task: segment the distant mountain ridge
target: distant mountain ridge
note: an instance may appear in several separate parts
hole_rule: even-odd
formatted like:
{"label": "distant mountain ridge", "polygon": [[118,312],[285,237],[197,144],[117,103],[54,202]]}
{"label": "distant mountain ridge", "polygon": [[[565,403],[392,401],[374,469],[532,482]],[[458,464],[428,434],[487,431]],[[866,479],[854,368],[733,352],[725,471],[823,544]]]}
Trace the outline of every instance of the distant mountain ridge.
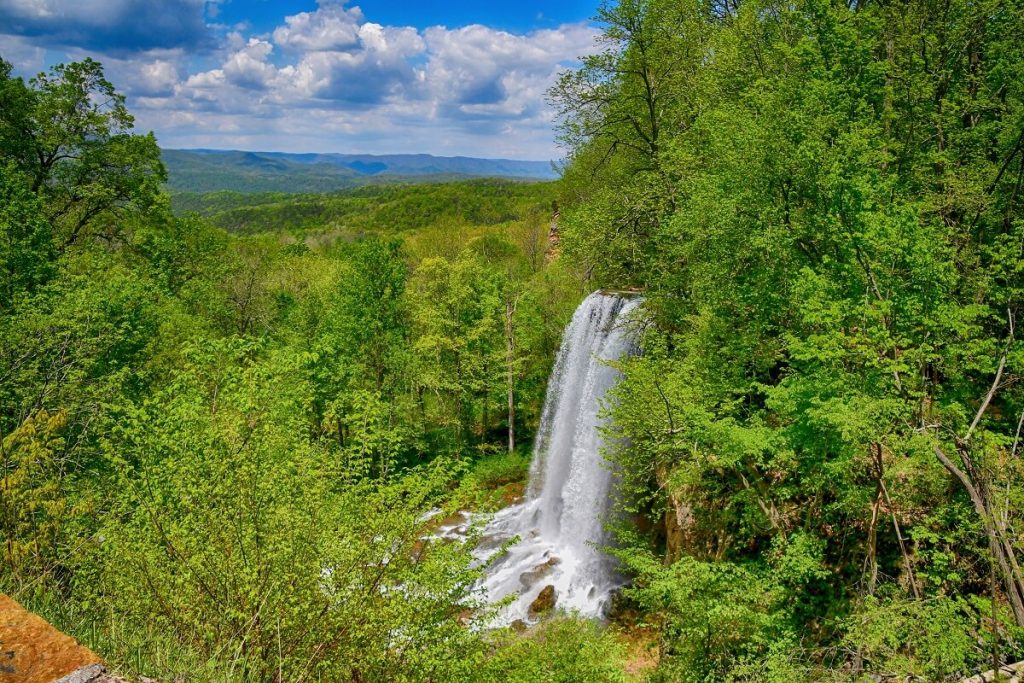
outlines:
{"label": "distant mountain ridge", "polygon": [[254,152],[246,151],[196,149],[163,149],[162,154],[169,176],[168,186],[173,190],[184,192],[207,192],[225,190],[241,192],[327,192],[370,184],[394,182],[417,182],[478,177],[496,177],[535,180],[550,180],[559,177],[551,162],[463,157],[442,157],[425,154],[374,155],[370,154]]}

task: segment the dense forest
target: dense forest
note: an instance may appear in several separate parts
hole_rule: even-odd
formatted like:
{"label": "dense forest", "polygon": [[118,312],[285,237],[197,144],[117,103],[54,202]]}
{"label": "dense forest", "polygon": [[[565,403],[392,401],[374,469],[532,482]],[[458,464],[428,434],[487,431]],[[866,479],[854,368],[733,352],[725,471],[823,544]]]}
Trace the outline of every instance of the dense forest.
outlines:
{"label": "dense forest", "polygon": [[630,592],[660,633],[660,680],[870,680],[870,675],[952,681],[997,659],[1024,657],[1024,575],[1022,569],[1024,350],[1017,340],[1024,283],[1024,51],[1024,5],[1018,2],[693,2],[624,0],[601,11],[607,49],[564,77],[552,95],[564,114],[562,134],[574,153],[564,183],[564,252],[601,282],[642,286],[649,318],[642,357],[627,362],[613,415],[626,444],[615,456],[637,498],[630,505],[661,525],[658,544],[633,532],[623,558],[636,578]]}
{"label": "dense forest", "polygon": [[392,183],[350,190],[331,194],[214,192],[208,193],[175,193],[171,195],[171,207],[177,213],[197,212],[214,225],[234,233],[250,233],[283,231],[293,234],[311,234],[349,239],[447,225],[453,233],[465,225],[488,226],[516,220],[528,215],[538,224],[550,219],[555,192],[550,183],[512,182],[508,180],[479,179],[448,183],[405,185]]}
{"label": "dense forest", "polygon": [[[600,7],[601,47],[549,91],[568,159],[557,183],[485,181],[367,187],[335,194],[169,195],[156,138],[136,132],[124,100],[94,60],[62,65],[25,82],[0,60],[0,588],[92,647],[125,676],[248,681],[954,681],[1024,656],[1024,351],[1018,341],[1024,275],[1024,4],[1017,1],[619,0]],[[527,629],[490,629],[470,543],[425,543],[431,510],[494,510],[520,491],[551,367],[565,325],[583,295],[598,288],[641,289],[645,300],[635,321],[641,353],[618,362],[624,377],[608,402],[608,461],[622,477],[613,553],[630,582],[606,623],[558,613]]]}

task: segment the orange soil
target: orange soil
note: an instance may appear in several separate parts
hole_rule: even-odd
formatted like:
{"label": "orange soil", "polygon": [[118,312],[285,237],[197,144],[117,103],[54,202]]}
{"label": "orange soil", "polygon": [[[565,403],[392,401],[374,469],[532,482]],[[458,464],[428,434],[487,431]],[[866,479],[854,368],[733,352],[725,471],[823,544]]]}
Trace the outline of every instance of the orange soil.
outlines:
{"label": "orange soil", "polygon": [[50,683],[84,667],[102,662],[98,656],[71,637],[60,632],[40,617],[27,611],[7,595],[0,594],[0,683]]}

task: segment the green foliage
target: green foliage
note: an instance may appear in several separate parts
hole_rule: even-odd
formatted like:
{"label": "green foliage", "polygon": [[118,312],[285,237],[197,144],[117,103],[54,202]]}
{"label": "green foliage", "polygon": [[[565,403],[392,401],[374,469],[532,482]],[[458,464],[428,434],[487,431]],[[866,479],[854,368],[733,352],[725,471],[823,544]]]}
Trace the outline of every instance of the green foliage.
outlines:
{"label": "green foliage", "polygon": [[858,653],[867,660],[869,670],[885,675],[906,677],[915,676],[930,680],[941,680],[952,676],[967,677],[971,672],[970,663],[977,658],[977,626],[980,622],[978,613],[962,600],[909,601],[897,599],[886,601],[869,598],[849,618],[849,628],[844,639],[844,646]]}
{"label": "green foliage", "polygon": [[[449,505],[465,490],[522,478],[527,459],[517,451],[536,424],[552,356],[574,304],[595,286],[643,286],[642,354],[619,363],[624,377],[606,406],[625,493],[618,555],[633,584],[625,593],[660,646],[655,681],[863,680],[886,675],[955,681],[996,659],[1018,657],[1024,642],[1022,379],[1024,111],[1024,13],[1019,2],[903,2],[623,0],[600,6],[601,46],[552,89],[570,159],[562,184],[485,181],[366,187],[331,195],[176,195],[171,216],[154,139],[134,134],[123,100],[92,60],[60,67],[26,84],[0,61],[0,463],[3,586],[80,629],[90,610],[106,615],[94,640],[134,671],[168,676],[170,652],[216,680],[624,680],[622,647],[596,625],[560,619],[522,636],[466,627],[477,606],[470,545],[424,543],[426,510]],[[562,259],[548,264],[548,219],[557,193]]]}
{"label": "green foliage", "polygon": [[662,661],[656,679],[671,681],[723,680],[737,666],[760,660],[779,645],[795,640],[782,605],[785,594],[780,583],[768,572],[730,562],[703,562],[686,556],[666,567],[651,556],[626,555],[628,566],[637,574],[637,584],[626,593],[658,622],[662,637]]}
{"label": "green foliage", "polygon": [[509,483],[522,482],[526,480],[531,461],[530,455],[522,452],[500,454],[487,456],[480,459],[473,464],[465,479],[483,488],[495,488]]}
{"label": "green foliage", "polygon": [[88,58],[80,62],[54,66],[49,73],[41,73],[26,86],[21,79],[11,79],[9,64],[0,60],[0,77],[3,81],[4,106],[0,111],[0,148],[6,164],[12,162],[29,180],[30,190],[42,198],[47,217],[54,226],[64,247],[74,243],[90,232],[116,232],[120,226],[112,218],[130,213],[150,211],[158,200],[160,184],[166,179],[154,136],[132,134],[133,119],[125,107],[124,99],[105,78],[100,64]]}
{"label": "green foliage", "polygon": [[279,670],[290,679],[307,672],[336,679],[417,679],[422,675],[446,677],[474,638],[458,621],[474,577],[467,547],[453,546],[416,553],[415,545],[423,532],[419,517],[437,498],[452,475],[441,463],[395,476],[365,477],[365,448],[355,444],[340,460],[308,439],[299,408],[305,393],[294,359],[274,354],[265,361],[248,360],[257,348],[248,342],[224,342],[184,351],[185,363],[173,384],[121,417],[113,448],[118,475],[118,496],[99,535],[100,574],[93,584],[132,622],[154,621],[205,656],[236,656],[246,677],[263,680]]}
{"label": "green foliage", "polygon": [[54,273],[56,252],[51,225],[44,215],[38,199],[31,193],[24,178],[12,165],[0,168],[0,310],[10,308],[18,295],[29,294],[52,277]]}
{"label": "green foliage", "polygon": [[[452,511],[474,487],[523,478],[529,459],[521,453],[479,458],[530,441],[559,334],[580,291],[572,269],[545,265],[550,186],[500,181],[367,189],[342,196],[298,198],[313,210],[300,222],[287,212],[294,197],[274,197],[253,236],[234,236],[194,213],[175,218],[159,188],[163,175],[152,137],[133,135],[131,116],[95,61],[54,68],[26,85],[0,61],[0,436],[0,587],[96,649],[116,669],[128,675],[205,680],[493,680],[488,672],[544,671],[568,681],[576,665],[609,680],[616,666],[598,658],[605,637],[587,626],[559,625],[514,656],[501,654],[508,644],[470,623],[490,616],[473,587],[479,574],[468,543],[427,543],[429,509]],[[210,197],[208,206],[245,212],[234,198]]]}
{"label": "green foliage", "polygon": [[204,221],[193,216],[183,218],[146,222],[136,228],[133,235],[133,245],[140,255],[150,263],[158,279],[169,292],[188,299],[190,287],[197,286],[202,287],[203,281],[214,278],[223,266],[221,262],[228,247],[227,236]]}
{"label": "green foliage", "polygon": [[[413,293],[412,318],[418,334],[413,349],[421,361],[419,381],[425,390],[438,397],[444,414],[451,415],[459,443],[468,442],[478,397],[481,411],[487,412],[489,397],[502,382],[505,351],[501,339],[503,305],[501,298],[502,284],[497,274],[486,268],[482,260],[469,256],[452,262],[442,258],[427,259],[421,265],[411,286]],[[483,415],[484,429],[488,428],[487,415]]]}
{"label": "green foliage", "polygon": [[[611,412],[630,509],[657,521],[657,534],[625,537],[642,557],[653,547],[670,568],[638,574],[637,593],[663,617],[664,648],[681,652],[662,667],[681,680],[748,676],[769,680],[794,670],[811,679],[893,672],[949,681],[991,662],[991,648],[977,645],[982,630],[1006,659],[1020,655],[1014,628],[990,622],[981,630],[968,605],[982,595],[995,600],[996,621],[1024,625],[1024,577],[1021,572],[1019,423],[1024,401],[1020,344],[1023,146],[1024,53],[1006,42],[1024,30],[1020,3],[836,3],[827,1],[714,3],[623,0],[602,6],[603,51],[563,77],[551,94],[561,108],[563,137],[572,147],[562,199],[564,253],[592,273],[596,286],[643,285],[648,316],[641,356],[627,361]],[[727,619],[709,626],[710,654],[689,654],[702,624],[680,627],[671,603],[651,603],[648,586],[657,586],[683,604],[711,595],[694,608],[700,618],[750,606],[747,596],[777,596],[773,605],[742,620],[754,630],[742,633]],[[738,597],[711,580],[719,575],[753,589]]]}
{"label": "green foliage", "polygon": [[559,619],[545,624],[525,636],[510,636],[499,642],[500,647],[483,665],[475,680],[484,681],[500,680],[515,683],[537,681],[549,681],[553,683],[574,683],[578,681],[593,681],[597,683],[624,683],[627,679],[623,670],[625,657],[622,646],[609,634],[596,624],[568,619]]}
{"label": "green foliage", "polygon": [[470,225],[492,225],[523,219],[537,210],[547,211],[553,196],[551,184],[519,182],[507,180],[482,179],[419,185],[384,185],[364,187],[330,194],[242,193],[177,194],[172,197],[172,203],[178,213],[196,212],[209,218],[212,223],[231,232],[248,233],[283,230],[297,233],[324,232],[357,237],[367,233],[392,234],[458,221]]}
{"label": "green foliage", "polygon": [[0,530],[3,540],[0,550],[0,566],[7,590],[15,590],[34,580],[49,579],[60,550],[59,544],[65,540],[62,526],[70,515],[67,502],[60,485],[62,476],[60,454],[64,445],[61,433],[66,418],[60,413],[51,415],[43,409],[25,420],[0,443],[0,475]]}

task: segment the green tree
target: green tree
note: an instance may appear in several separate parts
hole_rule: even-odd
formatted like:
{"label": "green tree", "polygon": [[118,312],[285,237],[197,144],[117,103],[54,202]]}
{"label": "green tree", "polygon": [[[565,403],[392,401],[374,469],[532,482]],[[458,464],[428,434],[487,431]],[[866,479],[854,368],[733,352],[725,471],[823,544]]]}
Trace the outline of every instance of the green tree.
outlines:
{"label": "green tree", "polygon": [[45,217],[37,199],[29,190],[21,175],[11,165],[0,168],[0,311],[11,308],[18,295],[31,293],[41,285],[46,283],[56,272],[56,252],[51,225]]}
{"label": "green tree", "polygon": [[20,78],[12,80],[10,64],[0,61],[1,92],[5,104],[0,110],[0,149],[5,163],[12,161],[30,180],[30,187],[42,200],[47,217],[57,230],[61,246],[67,248],[91,232],[113,238],[120,225],[115,218],[129,212],[145,212],[154,205],[166,176],[154,135],[132,134],[134,120],[125,107],[124,99],[104,77],[101,64],[86,57],[84,61],[54,66],[49,73],[40,73],[26,86]]}
{"label": "green tree", "polygon": [[302,379],[300,359],[284,352],[257,360],[258,342],[231,340],[187,348],[181,373],[167,388],[124,412],[111,451],[119,473],[116,499],[96,550],[101,571],[91,589],[95,599],[111,605],[131,623],[156,622],[189,648],[223,663],[222,676],[233,666],[248,680],[292,679],[311,675],[340,680],[455,680],[468,675],[483,646],[477,635],[460,624],[460,613],[474,605],[469,591],[477,575],[468,547],[457,544],[422,547],[422,511],[438,500],[453,471],[439,463],[407,473],[383,472],[369,479],[365,461],[375,449],[373,428],[354,433],[349,458],[338,460],[309,435],[302,405],[308,390]]}
{"label": "green tree", "polygon": [[414,334],[413,348],[418,356],[418,380],[422,391],[436,398],[439,424],[456,427],[460,446],[469,443],[478,412],[480,433],[485,434],[490,426],[495,395],[503,397],[506,384],[506,350],[503,336],[505,308],[502,296],[501,276],[486,267],[477,257],[466,255],[452,262],[441,258],[428,258],[421,263],[410,283],[411,305]]}

